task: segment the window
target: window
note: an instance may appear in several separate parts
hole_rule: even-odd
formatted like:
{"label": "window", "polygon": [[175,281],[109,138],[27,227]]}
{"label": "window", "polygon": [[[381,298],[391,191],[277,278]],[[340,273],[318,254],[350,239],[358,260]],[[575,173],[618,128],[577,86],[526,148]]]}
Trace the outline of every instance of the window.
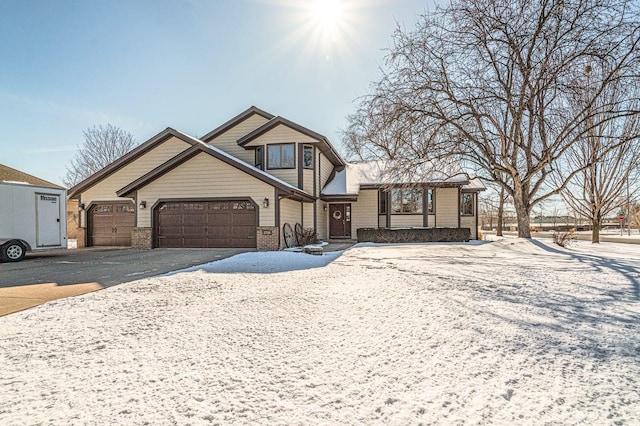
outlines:
{"label": "window", "polygon": [[435,190],[433,189],[428,189],[424,192],[426,193],[427,200],[427,212],[430,214],[435,214],[435,207],[434,200]]}
{"label": "window", "polygon": [[260,169],[263,170],[264,168],[263,163],[264,153],[263,146],[258,146],[255,150],[255,166]]}
{"label": "window", "polygon": [[398,189],[391,189],[391,214],[423,214],[423,189]]}
{"label": "window", "polygon": [[268,169],[278,169],[295,168],[295,163],[294,144],[281,144],[277,145],[268,145]]}
{"label": "window", "polygon": [[460,207],[460,211],[461,215],[474,215],[474,202],[473,204],[474,197],[474,193],[462,193],[461,196]]}
{"label": "window", "polygon": [[382,190],[379,190],[378,198],[379,202],[379,214],[386,214],[387,212],[386,203],[387,205],[387,192],[381,189]]}
{"label": "window", "polygon": [[313,169],[314,165],[313,147],[309,146],[304,146],[303,149],[303,162],[304,168]]}

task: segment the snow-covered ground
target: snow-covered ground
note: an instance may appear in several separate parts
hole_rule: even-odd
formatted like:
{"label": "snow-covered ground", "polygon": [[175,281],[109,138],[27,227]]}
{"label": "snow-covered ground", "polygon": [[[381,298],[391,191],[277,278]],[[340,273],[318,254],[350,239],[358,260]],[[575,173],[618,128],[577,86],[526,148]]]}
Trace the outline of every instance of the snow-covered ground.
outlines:
{"label": "snow-covered ground", "polygon": [[0,425],[39,424],[315,424],[640,424],[640,246],[578,242],[570,251],[538,241],[507,239],[490,243],[358,246],[343,253],[316,257],[299,253],[250,253],[207,265],[201,270],[143,280],[52,303],[0,318]]}

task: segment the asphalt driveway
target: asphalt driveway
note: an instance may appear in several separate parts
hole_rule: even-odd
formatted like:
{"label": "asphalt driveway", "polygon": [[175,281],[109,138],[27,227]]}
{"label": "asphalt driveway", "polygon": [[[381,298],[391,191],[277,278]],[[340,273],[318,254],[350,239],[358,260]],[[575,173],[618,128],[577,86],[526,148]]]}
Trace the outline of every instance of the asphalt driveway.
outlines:
{"label": "asphalt driveway", "polygon": [[55,250],[31,253],[22,262],[12,263],[0,263],[0,315],[11,313],[63,297],[72,296],[127,282],[158,275],[168,272],[229,257],[252,249],[169,249],[137,250],[126,248],[83,248],[70,250]]}

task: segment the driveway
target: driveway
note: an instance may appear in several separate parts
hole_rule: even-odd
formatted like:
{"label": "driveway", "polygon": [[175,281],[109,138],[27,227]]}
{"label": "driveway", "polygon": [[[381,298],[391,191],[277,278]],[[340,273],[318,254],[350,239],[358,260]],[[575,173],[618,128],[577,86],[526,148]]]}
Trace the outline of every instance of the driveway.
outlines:
{"label": "driveway", "polygon": [[4,315],[60,298],[77,295],[107,287],[225,258],[252,250],[246,249],[169,249],[137,250],[126,248],[82,248],[70,250],[55,250],[31,253],[22,262],[12,263],[0,263],[0,315]]}

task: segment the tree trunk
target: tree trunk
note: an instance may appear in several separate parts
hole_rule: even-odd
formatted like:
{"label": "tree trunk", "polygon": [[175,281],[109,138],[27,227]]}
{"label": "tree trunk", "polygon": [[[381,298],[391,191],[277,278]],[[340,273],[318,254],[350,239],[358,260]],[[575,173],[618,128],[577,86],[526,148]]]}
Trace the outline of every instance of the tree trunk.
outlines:
{"label": "tree trunk", "polygon": [[595,212],[592,218],[592,237],[591,242],[595,244],[600,242],[600,231],[602,218],[601,217],[600,212]]}
{"label": "tree trunk", "polygon": [[528,189],[523,187],[522,183],[514,179],[514,185],[515,189],[513,199],[517,218],[518,228],[518,238],[531,238],[530,221],[530,209],[528,197]]}
{"label": "tree trunk", "polygon": [[500,195],[497,218],[497,231],[496,235],[499,236],[503,236],[503,226],[504,204],[504,192],[505,192],[504,188],[501,188]]}

